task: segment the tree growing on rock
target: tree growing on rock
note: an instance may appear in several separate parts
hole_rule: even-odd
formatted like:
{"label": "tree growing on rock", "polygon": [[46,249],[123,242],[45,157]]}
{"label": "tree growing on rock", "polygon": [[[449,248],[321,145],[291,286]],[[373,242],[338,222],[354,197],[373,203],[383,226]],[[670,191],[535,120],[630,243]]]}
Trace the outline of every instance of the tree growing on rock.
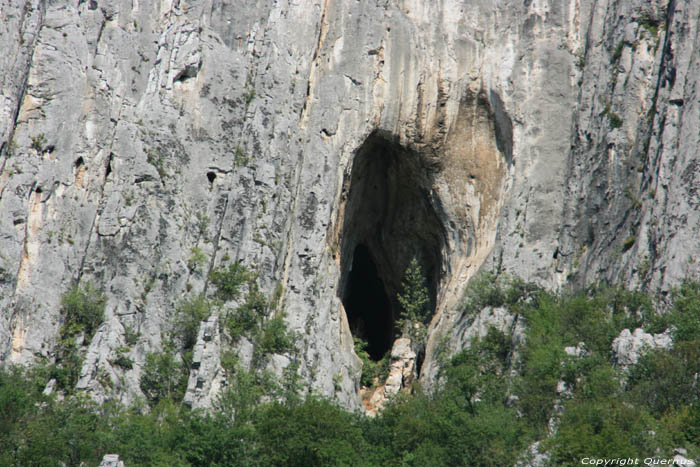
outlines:
{"label": "tree growing on rock", "polygon": [[397,299],[402,308],[398,324],[398,328],[402,334],[407,334],[413,339],[417,341],[422,341],[425,336],[425,328],[430,316],[430,302],[429,293],[423,271],[417,259],[414,257],[409,264],[404,275],[401,292],[397,295]]}

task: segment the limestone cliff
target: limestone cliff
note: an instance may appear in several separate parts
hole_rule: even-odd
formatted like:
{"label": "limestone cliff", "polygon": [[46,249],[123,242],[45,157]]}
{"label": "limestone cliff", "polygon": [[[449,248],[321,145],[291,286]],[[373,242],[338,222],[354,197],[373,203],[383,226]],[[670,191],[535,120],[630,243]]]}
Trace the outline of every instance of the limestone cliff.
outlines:
{"label": "limestone cliff", "polygon": [[[139,394],[139,376],[147,352],[158,350],[173,321],[173,310],[184,295],[207,290],[210,270],[237,260],[258,273],[261,287],[269,295],[278,290],[289,327],[298,333],[299,372],[317,393],[333,395],[347,407],[358,407],[359,361],[353,351],[352,332],[368,325],[352,313],[353,291],[366,286],[353,277],[353,263],[366,263],[386,301],[376,345],[389,349],[402,273],[413,256],[419,259],[427,274],[434,314],[421,375],[427,382],[435,374],[434,347],[446,337],[454,348],[464,345],[458,330],[465,327],[457,307],[468,280],[483,266],[503,270],[548,287],[606,279],[664,291],[684,277],[697,275],[699,250],[696,150],[699,138],[698,2],[596,1],[248,0],[114,0],[0,0],[0,327],[0,358],[4,365],[52,358],[60,322],[60,298],[76,281],[96,283],[107,294],[107,315],[87,349],[78,387],[95,395],[128,401]],[[221,384],[218,355],[191,374],[190,388],[205,387],[208,396],[188,399],[206,407]],[[129,354],[136,364],[129,370],[110,363],[132,328],[140,333]],[[200,331],[196,355],[210,355],[209,341],[221,346],[215,318]],[[291,360],[279,355],[269,365],[279,373]],[[191,267],[192,252],[205,255],[201,267]]]}

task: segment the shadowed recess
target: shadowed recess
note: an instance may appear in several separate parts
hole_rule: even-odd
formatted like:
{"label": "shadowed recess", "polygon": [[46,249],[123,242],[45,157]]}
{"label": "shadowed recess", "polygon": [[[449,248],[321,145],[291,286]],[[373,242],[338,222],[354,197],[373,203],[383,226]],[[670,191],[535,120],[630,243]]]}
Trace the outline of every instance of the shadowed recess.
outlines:
{"label": "shadowed recess", "polygon": [[344,213],[341,242],[341,265],[342,271],[339,294],[342,299],[353,335],[367,341],[371,359],[378,360],[390,349],[396,334],[395,323],[401,311],[397,300],[405,270],[414,256],[423,267],[430,294],[431,308],[435,307],[437,289],[440,278],[442,249],[445,241],[444,230],[434,206],[439,206],[439,200],[432,198],[432,170],[418,154],[374,132],[358,150],[354,159],[351,173],[346,177],[343,188]]}

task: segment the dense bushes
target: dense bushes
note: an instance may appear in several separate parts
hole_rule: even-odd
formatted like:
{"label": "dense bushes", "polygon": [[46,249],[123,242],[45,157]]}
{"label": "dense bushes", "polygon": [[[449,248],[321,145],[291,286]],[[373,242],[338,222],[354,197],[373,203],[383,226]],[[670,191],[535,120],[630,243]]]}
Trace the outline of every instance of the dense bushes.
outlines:
{"label": "dense bushes", "polygon": [[[513,465],[534,440],[541,440],[540,448],[549,452],[552,465],[579,465],[582,457],[594,455],[598,458],[672,456],[674,448],[687,448],[689,457],[700,455],[700,395],[697,377],[700,372],[700,286],[688,282],[672,293],[672,307],[667,315],[656,315],[647,295],[604,287],[573,294],[551,295],[522,282],[491,276],[472,283],[465,300],[465,312],[474,313],[481,306],[504,306],[527,322],[526,343],[516,347],[508,334],[493,329],[448,360],[440,372],[439,384],[432,394],[425,394],[417,383],[412,394],[401,393],[380,415],[372,419],[346,412],[329,401],[309,396],[303,403],[298,396],[302,388],[294,361],[281,381],[265,370],[241,368],[231,352],[221,356],[229,382],[209,416],[180,406],[182,366],[167,353],[148,356],[141,385],[152,409],[142,414],[142,404],[127,408],[110,405],[96,406],[75,395],[62,400],[41,394],[48,377],[45,369],[0,371],[0,465],[96,464],[105,452],[118,452],[129,465]],[[670,351],[649,351],[626,376],[611,364],[611,342],[623,327],[640,327],[659,332],[672,323],[676,342]],[[268,329],[255,325],[270,352],[286,348],[284,326],[275,324]],[[569,356],[563,348],[581,343],[582,356]],[[261,323],[256,306],[251,303],[255,323]],[[559,381],[566,382],[568,390],[558,392]]]}
{"label": "dense bushes", "polygon": [[166,345],[165,351],[158,353],[150,353],[146,355],[146,361],[142,371],[140,382],[140,387],[150,406],[155,406],[162,400],[167,399],[176,402],[181,401],[184,396],[187,384],[187,378],[188,374],[184,363],[176,359],[171,345]]}
{"label": "dense bushes", "polygon": [[82,287],[75,285],[62,296],[60,312],[62,320],[62,324],[59,330],[59,340],[56,349],[56,358],[54,363],[43,367],[42,370],[49,373],[50,377],[56,380],[58,388],[71,393],[79,379],[83,358],[79,347],[88,345],[97,329],[103,321],[106,302],[105,296],[89,282]]}
{"label": "dense bushes", "polygon": [[97,328],[103,321],[106,299],[102,293],[93,287],[91,283],[87,283],[83,288],[76,286],[70,289],[67,293],[62,296],[61,305],[61,314],[64,320],[60,331],[61,339],[67,339],[73,337],[84,332],[85,341],[89,342]]}

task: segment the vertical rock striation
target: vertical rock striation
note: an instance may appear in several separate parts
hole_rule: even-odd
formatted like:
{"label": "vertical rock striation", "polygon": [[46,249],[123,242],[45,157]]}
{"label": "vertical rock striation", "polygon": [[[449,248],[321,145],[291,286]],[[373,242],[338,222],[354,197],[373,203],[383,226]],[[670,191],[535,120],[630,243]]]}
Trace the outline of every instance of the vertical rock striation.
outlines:
{"label": "vertical rock striation", "polygon": [[[209,271],[237,260],[256,272],[266,295],[278,289],[289,327],[298,333],[299,373],[316,392],[334,396],[347,407],[359,407],[358,386],[360,367],[343,304],[355,249],[362,244],[369,250],[390,302],[394,302],[405,267],[414,255],[425,264],[434,312],[420,377],[428,380],[436,374],[435,347],[446,338],[454,348],[465,345],[458,331],[468,326],[458,307],[466,282],[482,267],[494,267],[550,287],[607,279],[662,290],[698,270],[692,258],[699,251],[694,151],[698,147],[697,48],[698,5],[693,2],[601,1],[440,1],[252,0],[236,1],[78,1],[0,0],[0,68],[0,165],[0,358],[5,365],[53,358],[60,323],[60,296],[77,280],[102,286],[108,299],[104,323],[88,346],[79,385],[96,396],[130,400],[139,395],[139,376],[147,352],[157,351],[172,327],[176,305],[186,295],[210,290]],[[190,395],[195,404],[208,405],[220,384],[221,366],[210,350],[220,344],[212,320],[195,345],[202,366],[191,373]],[[135,331],[139,337],[129,351],[132,369],[112,365],[113,355]],[[269,365],[278,372],[291,359],[279,357]],[[399,312],[391,303],[391,320]]]}

